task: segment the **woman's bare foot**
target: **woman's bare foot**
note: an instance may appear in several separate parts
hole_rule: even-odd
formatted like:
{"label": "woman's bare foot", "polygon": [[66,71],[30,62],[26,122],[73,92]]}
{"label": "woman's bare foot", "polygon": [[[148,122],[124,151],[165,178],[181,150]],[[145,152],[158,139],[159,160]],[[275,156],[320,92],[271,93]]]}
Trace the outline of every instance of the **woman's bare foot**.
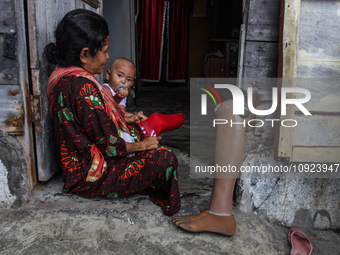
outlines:
{"label": "woman's bare foot", "polygon": [[201,232],[205,231],[217,233],[228,236],[234,235],[236,231],[236,223],[234,215],[228,216],[220,216],[212,214],[206,210],[201,213],[194,215],[183,216],[179,215],[179,216],[176,215],[172,217],[172,221],[175,225],[192,232]]}

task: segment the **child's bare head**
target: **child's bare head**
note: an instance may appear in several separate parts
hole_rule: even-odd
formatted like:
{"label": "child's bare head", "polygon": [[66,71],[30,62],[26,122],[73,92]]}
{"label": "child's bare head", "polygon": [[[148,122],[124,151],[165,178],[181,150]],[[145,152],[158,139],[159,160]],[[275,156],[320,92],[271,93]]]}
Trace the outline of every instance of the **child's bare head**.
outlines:
{"label": "child's bare head", "polygon": [[110,67],[110,69],[106,70],[106,77],[110,86],[116,91],[118,85],[123,84],[126,88],[130,89],[130,88],[134,83],[134,81],[136,73],[136,68],[132,61],[128,59],[124,58],[116,58],[112,63]]}

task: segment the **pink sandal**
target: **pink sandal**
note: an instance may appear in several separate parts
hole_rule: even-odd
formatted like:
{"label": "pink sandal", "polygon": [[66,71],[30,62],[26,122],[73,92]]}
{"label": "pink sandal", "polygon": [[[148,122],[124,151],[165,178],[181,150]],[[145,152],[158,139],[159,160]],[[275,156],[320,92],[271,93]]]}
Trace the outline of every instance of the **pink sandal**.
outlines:
{"label": "pink sandal", "polygon": [[289,242],[292,246],[291,255],[310,255],[312,252],[313,248],[311,240],[304,232],[296,228],[291,228],[288,235],[288,240]]}

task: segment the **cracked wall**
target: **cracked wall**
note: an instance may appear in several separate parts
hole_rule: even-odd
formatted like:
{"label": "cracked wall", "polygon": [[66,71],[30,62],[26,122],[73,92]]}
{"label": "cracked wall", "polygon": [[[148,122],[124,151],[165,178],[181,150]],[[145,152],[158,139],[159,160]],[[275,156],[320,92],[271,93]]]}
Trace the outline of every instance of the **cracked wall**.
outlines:
{"label": "cracked wall", "polygon": [[27,179],[27,168],[25,159],[23,153],[23,149],[19,141],[14,137],[8,135],[5,131],[0,130],[0,208],[16,208],[21,206],[24,202],[28,200],[29,195],[29,191]]}
{"label": "cracked wall", "polygon": [[[340,229],[340,203],[339,199],[340,185],[340,178],[307,178],[301,175],[294,177],[283,174],[269,174],[263,175],[254,173],[240,175],[236,185],[235,200],[235,206],[242,212],[261,214],[266,215],[270,221],[279,223],[288,227],[304,227],[326,229]],[[250,0],[249,5],[245,7],[246,40],[244,52],[243,77],[249,79],[255,79],[252,84],[256,91],[258,109],[269,109],[271,104],[268,100],[272,87],[276,87],[276,84],[268,86],[255,83],[257,78],[277,78],[278,62],[279,22],[280,0],[267,1],[261,0]],[[287,165],[291,163],[279,163],[274,160],[274,138],[275,132],[274,128],[264,128],[249,129],[246,134],[246,147],[243,166],[252,166],[269,165],[274,166]],[[324,69],[318,68],[317,72],[313,72],[312,76],[328,74]],[[336,4],[328,2],[316,1],[312,4]],[[316,129],[307,131],[304,128],[303,133],[312,134]],[[315,35],[309,31],[311,38]],[[310,3],[304,0],[303,4]],[[324,43],[328,44],[323,37]],[[275,116],[265,116],[269,118]]]}
{"label": "cracked wall", "polygon": [[1,160],[0,161],[0,208],[4,208],[9,207],[13,204],[16,198],[16,196],[11,194],[11,193],[8,186],[9,185],[8,178],[8,173],[7,169],[3,164]]}
{"label": "cracked wall", "polygon": [[[264,175],[255,173],[249,174],[241,174],[236,186],[236,198],[235,205],[242,212],[266,215],[271,222],[275,222],[288,227],[299,227],[325,229],[340,229],[340,217],[339,213],[340,209],[339,195],[340,191],[340,179],[322,178],[303,178],[303,176],[292,177],[285,174],[268,174]],[[273,160],[273,146],[269,146],[265,147],[261,141],[248,139],[243,166],[262,165],[267,165],[278,166],[282,164]]]}

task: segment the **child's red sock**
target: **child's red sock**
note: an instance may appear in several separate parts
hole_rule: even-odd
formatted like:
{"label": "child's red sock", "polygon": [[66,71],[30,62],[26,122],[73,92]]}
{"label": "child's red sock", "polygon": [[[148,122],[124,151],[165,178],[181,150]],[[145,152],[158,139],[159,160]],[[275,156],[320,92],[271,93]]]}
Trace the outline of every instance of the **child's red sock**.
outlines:
{"label": "child's red sock", "polygon": [[180,113],[176,114],[166,115],[157,113],[153,113],[148,119],[137,124],[141,127],[141,128],[145,136],[150,137],[155,137],[164,132],[176,129],[183,125],[184,122],[186,118],[184,114]]}

